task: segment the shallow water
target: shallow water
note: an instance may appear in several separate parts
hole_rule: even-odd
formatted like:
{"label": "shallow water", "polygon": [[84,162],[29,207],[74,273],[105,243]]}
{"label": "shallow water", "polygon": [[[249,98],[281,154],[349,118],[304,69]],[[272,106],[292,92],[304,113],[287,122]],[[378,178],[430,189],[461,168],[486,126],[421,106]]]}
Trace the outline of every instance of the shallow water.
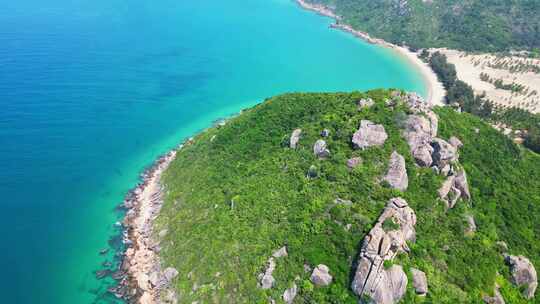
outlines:
{"label": "shallow water", "polygon": [[1,203],[0,228],[4,231],[3,248],[0,252],[0,288],[4,303],[106,303],[113,300],[106,292],[110,280],[96,280],[93,272],[103,268],[102,262],[113,260],[114,250],[100,256],[100,249],[110,247],[109,240],[117,232],[113,225],[121,215],[114,210],[125,194],[138,181],[138,174],[158,156],[218,118],[225,117],[275,94],[294,91],[345,91],[384,87],[396,87],[425,93],[424,82],[412,66],[386,49],[359,41],[347,34],[327,28],[331,20],[300,9],[290,0],[143,1],[139,0],[19,0],[3,3],[0,12],[0,182]]}

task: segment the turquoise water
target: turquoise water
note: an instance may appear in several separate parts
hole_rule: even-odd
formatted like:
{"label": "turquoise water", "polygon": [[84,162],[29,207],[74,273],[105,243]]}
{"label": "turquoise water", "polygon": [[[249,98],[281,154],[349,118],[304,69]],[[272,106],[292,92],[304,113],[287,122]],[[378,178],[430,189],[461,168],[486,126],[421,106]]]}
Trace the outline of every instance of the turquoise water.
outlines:
{"label": "turquoise water", "polygon": [[330,20],[302,10],[289,0],[130,1],[122,0],[19,0],[3,3],[0,15],[0,191],[3,195],[1,202],[0,227],[4,233],[3,248],[0,252],[0,289],[4,303],[106,303],[113,300],[106,292],[110,280],[96,280],[93,272],[102,268],[103,261],[113,261],[113,250],[101,256],[99,250],[110,247],[109,241],[117,232],[113,224],[121,215],[115,209],[125,194],[138,180],[138,174],[158,156],[176,145],[184,138],[210,125],[213,120],[235,113],[272,95],[294,91],[343,91],[381,87],[396,87],[426,93],[421,76],[407,63],[388,50],[364,43],[344,33],[328,29]]}

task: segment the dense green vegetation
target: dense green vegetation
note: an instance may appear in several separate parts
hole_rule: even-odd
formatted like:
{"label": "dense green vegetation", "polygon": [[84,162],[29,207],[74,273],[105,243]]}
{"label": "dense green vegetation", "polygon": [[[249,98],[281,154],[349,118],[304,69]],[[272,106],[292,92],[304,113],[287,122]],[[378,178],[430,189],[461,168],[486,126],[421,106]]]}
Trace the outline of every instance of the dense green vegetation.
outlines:
{"label": "dense green vegetation", "polygon": [[532,54],[537,54],[540,46],[540,2],[535,0],[470,0],[466,1],[446,0],[429,1],[417,0],[391,0],[369,1],[347,0],[309,0],[309,2],[324,4],[334,8],[337,14],[343,16],[343,22],[351,25],[356,29],[367,32],[376,37],[398,44],[404,42],[408,45],[415,48],[438,47],[447,47],[457,49],[481,51],[500,51],[515,48],[521,48],[533,50]]}
{"label": "dense green vegetation", "polygon": [[[526,149],[520,148],[474,115],[457,113],[449,108],[438,109],[440,137],[458,136],[463,142],[459,160],[468,173],[472,194],[471,202],[460,201],[454,209],[446,210],[443,202],[437,199],[437,191],[443,179],[431,170],[415,166],[407,145],[400,135],[400,125],[409,109],[400,104],[390,107],[384,101],[391,96],[389,91],[378,90],[367,93],[289,94],[272,98],[232,119],[224,126],[212,128],[203,132],[182,149],[164,176],[166,200],[156,225],[169,231],[162,242],[162,255],[165,265],[173,265],[180,273],[173,283],[183,303],[267,303],[270,296],[280,304],[283,291],[296,281],[300,292],[294,303],[356,303],[357,299],[350,289],[351,275],[361,241],[377,219],[388,199],[397,196],[405,198],[417,214],[417,242],[410,245],[412,252],[392,262],[404,265],[406,272],[412,265],[426,272],[430,290],[426,299],[415,296],[410,283],[403,303],[481,303],[481,296],[492,292],[496,280],[502,287],[501,291],[508,303],[525,303],[518,289],[509,283],[509,273],[495,242],[502,240],[508,243],[511,253],[527,255],[539,270],[540,262],[540,222],[540,157]],[[352,149],[351,138],[361,118],[384,124],[389,137],[384,146],[361,151]],[[378,180],[385,171],[390,155],[395,149],[406,158],[410,187],[403,193],[380,184]],[[286,244],[290,256],[277,259],[276,286],[267,291],[257,288],[257,279],[273,251]],[[304,264],[314,266],[320,263],[328,265],[335,281],[328,287],[316,288],[309,280],[310,273],[304,271]],[[319,160],[313,155],[312,147],[324,128],[331,130],[327,140],[331,155],[327,160]],[[302,128],[303,134],[296,151],[287,147],[289,136],[294,128]],[[479,230],[473,236],[464,234],[466,214],[474,215]],[[374,99],[376,104],[368,109],[357,110],[356,100],[366,97]],[[363,164],[353,170],[347,169],[346,160],[353,156],[362,156]],[[336,204],[335,199],[351,200],[352,204]],[[384,225],[392,230],[393,222]]]}
{"label": "dense green vegetation", "polygon": [[534,114],[522,109],[515,108],[505,109],[495,109],[490,101],[486,100],[484,96],[475,96],[473,89],[468,85],[462,81],[457,79],[455,65],[448,63],[445,55],[438,52],[430,54],[425,50],[420,57],[429,62],[431,67],[437,75],[447,91],[447,100],[448,104],[457,103],[463,111],[476,115],[491,122],[504,123],[515,129],[527,130],[524,145],[540,154],[540,114]]}

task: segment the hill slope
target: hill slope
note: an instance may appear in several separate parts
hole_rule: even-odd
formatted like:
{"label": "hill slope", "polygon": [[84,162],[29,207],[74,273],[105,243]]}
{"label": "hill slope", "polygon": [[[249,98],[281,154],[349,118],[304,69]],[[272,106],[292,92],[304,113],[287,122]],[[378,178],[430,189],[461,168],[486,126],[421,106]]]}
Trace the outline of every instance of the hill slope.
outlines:
{"label": "hill slope", "polygon": [[444,0],[427,1],[421,0],[390,0],[368,1],[346,0],[307,0],[311,3],[323,4],[333,8],[338,15],[343,16],[344,22],[351,25],[358,30],[364,31],[376,37],[398,44],[405,42],[409,45],[417,48],[438,47],[447,47],[455,49],[485,51],[497,51],[518,48],[532,49],[540,47],[540,2],[532,0],[510,0],[492,1],[470,0],[466,1]]}
{"label": "hill slope", "polygon": [[[164,266],[174,266],[179,272],[172,285],[181,303],[267,303],[270,297],[281,304],[284,290],[296,284],[299,290],[294,303],[357,303],[358,298],[350,289],[362,240],[374,226],[389,199],[402,196],[416,214],[416,242],[408,242],[410,253],[398,255],[390,264],[402,265],[411,282],[411,266],[425,271],[430,290],[425,298],[416,295],[412,284],[408,285],[403,303],[482,303],[482,297],[493,293],[496,282],[507,303],[527,303],[518,289],[511,284],[511,274],[500,252],[499,240],[508,243],[509,253],[528,257],[535,266],[540,265],[540,242],[537,238],[540,226],[540,156],[520,148],[479,119],[467,114],[459,114],[448,108],[436,109],[439,119],[439,137],[446,139],[456,135],[463,143],[458,161],[468,174],[472,200],[460,200],[452,210],[436,194],[445,179],[431,169],[416,166],[408,145],[401,135],[404,119],[410,111],[401,101],[391,107],[384,102],[392,96],[390,91],[377,90],[366,93],[312,94],[289,94],[272,98],[232,119],[224,126],[212,128],[200,134],[180,151],[163,178],[167,194],[155,231],[167,229],[168,233],[161,237],[161,252]],[[388,138],[383,146],[359,150],[352,149],[351,138],[363,118],[384,125]],[[405,157],[409,188],[403,192],[391,188],[379,179],[387,172],[388,160],[394,150]],[[289,256],[275,258],[274,286],[266,290],[259,287],[259,275],[266,271],[271,254],[285,245]],[[315,287],[310,280],[311,269],[320,264],[328,265],[333,281],[328,287]],[[313,155],[313,145],[327,128],[330,135],[324,138],[331,153],[325,160]],[[302,135],[296,149],[288,148],[291,131],[302,128]],[[467,227],[466,215],[473,215],[477,226],[476,233],[464,233]],[[375,101],[374,106],[358,110],[357,101],[369,97]],[[351,170],[345,163],[352,157],[362,157],[362,164]],[[532,302],[540,304],[540,295]]]}

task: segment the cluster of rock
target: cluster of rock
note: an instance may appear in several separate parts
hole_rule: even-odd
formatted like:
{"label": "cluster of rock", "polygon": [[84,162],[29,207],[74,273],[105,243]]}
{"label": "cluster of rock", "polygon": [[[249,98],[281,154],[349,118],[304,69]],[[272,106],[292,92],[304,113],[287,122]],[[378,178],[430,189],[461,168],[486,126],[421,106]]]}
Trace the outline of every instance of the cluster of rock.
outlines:
{"label": "cluster of rock", "polygon": [[[274,287],[276,282],[273,273],[276,268],[276,259],[288,256],[287,248],[285,246],[272,253],[271,257],[267,260],[266,266],[263,272],[259,274],[258,278],[259,284],[259,288],[264,289],[270,289]],[[311,274],[310,279],[313,284],[319,287],[329,286],[334,278],[330,274],[329,268],[324,264],[320,264],[314,268]],[[298,291],[298,287],[294,281],[290,287],[283,292],[282,298],[285,303],[292,304],[297,295]],[[305,269],[310,270],[309,266],[305,265]],[[270,298],[270,303],[275,303],[275,301]],[[298,280],[299,276],[295,279]]]}
{"label": "cluster of rock", "polygon": [[[270,289],[274,287],[275,283],[275,279],[273,273],[276,267],[276,260],[288,256],[287,248],[284,246],[277,250],[272,253],[271,257],[268,258],[264,272],[260,273],[258,278],[259,282],[259,288],[264,289]],[[299,290],[295,282],[291,287],[285,290],[282,297],[284,302],[290,304],[294,301],[298,291]],[[270,299],[271,304],[276,302],[272,299]]]}
{"label": "cluster of rock", "polygon": [[[385,268],[384,261],[392,261],[397,254],[402,252],[409,253],[409,248],[406,241],[415,241],[415,233],[416,215],[405,200],[401,198],[392,198],[387,204],[382,214],[375,225],[364,239],[358,260],[358,264],[352,284],[352,288],[353,292],[362,298],[368,297],[373,303],[384,304],[397,303],[405,294],[408,281],[406,275],[401,266],[397,265],[393,265],[389,268]],[[399,226],[396,230],[385,231],[384,224],[387,221],[392,221]],[[427,290],[421,290],[425,294]]]}
{"label": "cluster of rock", "polygon": [[403,136],[406,140],[417,165],[424,167],[430,167],[440,174],[447,177],[439,191],[439,197],[446,202],[448,208],[453,208],[460,198],[467,199],[471,198],[466,174],[463,168],[458,164],[459,156],[458,149],[463,146],[462,142],[456,137],[452,137],[447,141],[437,137],[438,127],[438,117],[431,109],[428,104],[423,101],[421,97],[413,93],[408,93],[405,99],[413,114],[407,116],[404,125]]}

